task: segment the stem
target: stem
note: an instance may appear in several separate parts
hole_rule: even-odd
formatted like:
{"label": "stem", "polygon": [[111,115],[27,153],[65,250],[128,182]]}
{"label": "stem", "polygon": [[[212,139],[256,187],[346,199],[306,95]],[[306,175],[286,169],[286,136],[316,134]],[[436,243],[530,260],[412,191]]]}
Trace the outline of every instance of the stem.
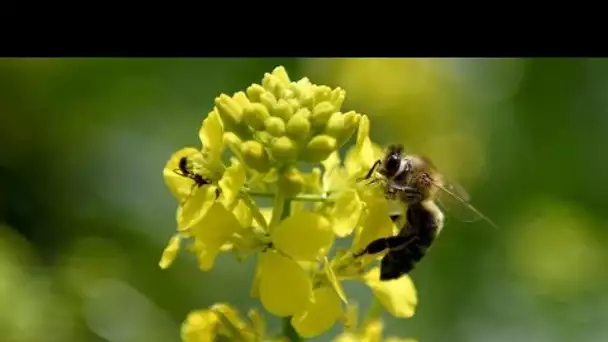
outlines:
{"label": "stem", "polygon": [[283,320],[283,336],[287,338],[289,342],[295,342],[302,341],[304,340],[300,337],[291,324],[291,317],[284,317]]}
{"label": "stem", "polygon": [[[322,196],[306,194],[300,194],[302,195],[297,195],[293,197],[284,198],[291,201],[314,202],[333,202],[332,200]],[[273,193],[259,192],[245,192],[249,195],[255,197],[275,198],[278,196]]]}
{"label": "stem", "polygon": [[382,308],[382,304],[376,296],[373,296],[373,299],[371,304],[366,314],[365,321],[368,321],[379,317],[381,313]]}

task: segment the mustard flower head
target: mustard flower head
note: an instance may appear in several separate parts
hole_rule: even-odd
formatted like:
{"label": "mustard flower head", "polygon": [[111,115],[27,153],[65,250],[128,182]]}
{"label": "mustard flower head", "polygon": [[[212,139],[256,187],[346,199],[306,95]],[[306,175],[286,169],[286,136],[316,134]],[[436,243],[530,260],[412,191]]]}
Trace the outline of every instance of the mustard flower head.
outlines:
{"label": "mustard flower head", "polygon": [[[219,253],[231,253],[238,260],[256,258],[256,269],[250,292],[269,313],[289,320],[290,326],[299,336],[307,338],[321,335],[338,322],[348,325],[349,299],[342,286],[343,281],[358,281],[364,283],[386,310],[396,317],[409,318],[414,314],[417,303],[416,291],[410,278],[406,276],[390,281],[379,281],[379,267],[371,265],[383,254],[358,258],[352,256],[374,239],[395,234],[398,229],[389,217],[389,206],[381,188],[356,182],[382,154],[382,148],[372,142],[369,136],[370,122],[366,115],[342,109],[346,94],[344,89],[312,84],[307,78],[292,82],[283,67],[279,67],[264,75],[261,84],[253,84],[232,96],[223,94],[215,99],[215,106],[202,122],[199,134],[201,147],[183,147],[171,156],[164,167],[163,176],[170,191],[178,201],[176,216],[176,230],[162,254],[159,264],[161,268],[169,267],[185,243],[188,251],[196,255],[201,271],[211,270]],[[196,312],[188,316],[186,327],[196,333],[183,333],[184,341],[202,341],[216,331],[221,317],[216,309]],[[337,250],[333,248],[337,239],[351,239],[350,248]],[[355,140],[342,159],[337,151],[351,139]],[[272,199],[272,207],[262,207],[255,201],[259,198]],[[302,171],[302,165],[309,165],[309,171]]]}

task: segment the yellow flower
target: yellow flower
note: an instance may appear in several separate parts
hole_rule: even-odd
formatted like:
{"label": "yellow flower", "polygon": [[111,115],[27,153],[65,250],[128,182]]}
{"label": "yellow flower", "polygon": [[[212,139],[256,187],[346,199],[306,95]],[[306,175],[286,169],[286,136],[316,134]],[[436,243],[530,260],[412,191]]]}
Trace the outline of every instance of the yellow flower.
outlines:
{"label": "yellow flower", "polygon": [[303,265],[317,262],[327,254],[333,242],[333,234],[328,220],[320,214],[302,211],[293,214],[280,222],[267,236],[267,247],[259,252],[255,278],[252,289],[252,295],[259,298],[266,309],[273,314],[282,317],[294,315],[305,310],[313,294],[312,281]]}
{"label": "yellow flower", "polygon": [[382,332],[384,327],[382,321],[378,319],[372,319],[367,321],[366,321],[364,325],[361,330],[356,332],[348,331],[341,334],[335,337],[332,342],[402,342],[418,342],[414,339],[406,338],[407,339],[394,337],[383,338]]}
{"label": "yellow flower", "polygon": [[264,341],[267,342],[278,342],[282,339],[270,338],[266,337],[266,325],[262,316],[254,309],[249,310],[248,315],[249,321],[244,320],[236,309],[225,303],[220,303],[214,305],[207,309],[198,310],[190,312],[182,325],[181,332],[181,338],[183,342],[213,342],[223,337],[231,341],[256,342]]}
{"label": "yellow flower", "polygon": [[[251,214],[247,205],[240,199],[239,195],[246,179],[246,172],[244,167],[238,160],[233,158],[229,167],[225,169],[220,157],[223,147],[222,137],[223,131],[222,124],[217,113],[213,111],[203,122],[200,132],[200,137],[204,147],[199,151],[190,147],[182,149],[173,154],[167,163],[163,171],[165,181],[171,191],[180,202],[177,211],[177,233],[173,235],[162,254],[159,266],[164,269],[170,266],[179,251],[181,243],[184,238],[193,238],[191,250],[197,255],[201,270],[208,270],[212,267],[216,256],[233,235],[250,226],[251,220]],[[178,173],[180,160],[187,157],[187,167],[189,171],[211,180],[210,184],[199,186],[193,180]]]}

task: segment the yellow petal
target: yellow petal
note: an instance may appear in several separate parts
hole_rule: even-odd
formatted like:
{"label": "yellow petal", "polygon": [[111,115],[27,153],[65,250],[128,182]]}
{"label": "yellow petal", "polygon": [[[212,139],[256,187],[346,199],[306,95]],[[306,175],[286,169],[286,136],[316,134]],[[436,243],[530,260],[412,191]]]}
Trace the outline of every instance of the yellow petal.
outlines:
{"label": "yellow petal", "polygon": [[217,186],[211,185],[206,185],[195,189],[193,193],[178,209],[177,218],[178,230],[183,231],[191,230],[191,227],[199,223],[205,216],[210,207],[215,203]]}
{"label": "yellow petal", "polygon": [[179,200],[186,198],[190,193],[194,185],[194,181],[180,174],[179,167],[179,162],[181,158],[190,156],[199,152],[198,150],[192,147],[187,147],[179,150],[173,154],[167,162],[163,170],[163,177],[166,184],[173,195]]}
{"label": "yellow petal", "polygon": [[169,267],[175,259],[180,247],[181,237],[179,234],[175,234],[170,240],[167,246],[163,251],[159,265],[161,269],[165,269]]}
{"label": "yellow petal", "polygon": [[322,334],[331,328],[342,315],[342,310],[340,300],[333,288],[324,286],[313,290],[314,297],[310,302],[306,310],[293,316],[291,320],[292,325],[299,335],[305,338],[311,338]]}
{"label": "yellow petal", "polygon": [[221,303],[212,305],[211,309],[219,316],[223,335],[233,340],[244,341],[252,340],[254,335],[253,331],[249,325],[241,319],[238,311],[234,308],[227,304]]}
{"label": "yellow petal", "polygon": [[202,150],[205,156],[205,158],[210,168],[213,169],[221,162],[221,153],[223,149],[223,135],[224,131],[221,119],[217,111],[213,109],[203,121],[199,134],[202,145]]}
{"label": "yellow petal", "polygon": [[219,318],[215,312],[208,310],[198,310],[189,313],[181,328],[181,339],[185,342],[212,342],[216,340],[217,330],[219,323]]}
{"label": "yellow petal", "polygon": [[241,229],[241,225],[232,213],[226,210],[222,203],[216,202],[211,206],[202,220],[201,220],[191,228],[191,232],[195,239],[195,248],[198,255],[199,267],[203,270],[209,270],[213,265],[216,256],[219,251],[221,246],[226,243],[230,236]]}
{"label": "yellow petal", "polygon": [[347,303],[347,301],[345,293],[341,283],[337,278],[331,266],[331,263],[328,262],[326,257],[324,265],[324,271],[329,281],[333,288],[336,292],[340,299],[345,303]]}
{"label": "yellow petal", "polygon": [[345,332],[335,337],[332,341],[333,342],[362,342],[363,340],[359,338],[356,334],[348,332]]}
{"label": "yellow petal", "polygon": [[417,292],[413,283],[410,277],[406,275],[394,280],[386,281],[380,281],[380,267],[373,267],[365,276],[365,282],[371,289],[374,294],[380,301],[383,305],[393,316],[401,318],[408,318],[414,315],[417,305]]}
{"label": "yellow petal", "polygon": [[223,203],[226,208],[231,208],[238,197],[240,192],[245,184],[246,174],[244,166],[235,158],[232,158],[232,164],[227,169],[218,183],[221,190],[219,201]]}
{"label": "yellow petal", "polygon": [[339,237],[344,237],[350,235],[359,221],[363,205],[358,196],[356,190],[352,189],[347,189],[339,194],[336,198],[336,202],[332,211],[333,227],[334,233]]}
{"label": "yellow petal", "polygon": [[273,235],[273,242],[276,248],[297,260],[314,261],[319,257],[326,254],[332,245],[333,239],[333,233],[331,229],[330,221],[322,215],[310,212],[301,211],[294,214],[282,221],[276,229]]}
{"label": "yellow petal", "polygon": [[371,342],[382,342],[382,334],[384,326],[382,322],[378,319],[373,319],[366,322],[363,328],[361,339],[362,341]]}
{"label": "yellow petal", "polygon": [[[394,232],[394,225],[389,216],[388,207],[388,203],[385,201],[378,201],[374,203],[370,203],[365,211],[365,215],[361,226],[356,233],[355,238],[353,241],[353,248],[355,251],[359,251],[365,248],[369,243],[378,238],[392,236]],[[373,256],[369,256],[369,258],[376,258]]]}
{"label": "yellow petal", "polygon": [[312,294],[312,286],[311,281],[308,276],[300,266],[294,261],[274,251],[262,253],[261,260],[261,272],[259,286],[260,299],[265,308],[271,313],[279,317],[291,316],[306,309],[310,298]]}
{"label": "yellow petal", "polygon": [[252,325],[253,330],[258,338],[258,340],[260,340],[264,337],[266,336],[266,322],[263,316],[258,311],[254,309],[250,309],[248,316],[250,318]]}
{"label": "yellow petal", "polygon": [[236,206],[233,211],[233,213],[243,228],[248,228],[252,226],[252,213],[248,206],[241,200],[240,199],[238,203]]}

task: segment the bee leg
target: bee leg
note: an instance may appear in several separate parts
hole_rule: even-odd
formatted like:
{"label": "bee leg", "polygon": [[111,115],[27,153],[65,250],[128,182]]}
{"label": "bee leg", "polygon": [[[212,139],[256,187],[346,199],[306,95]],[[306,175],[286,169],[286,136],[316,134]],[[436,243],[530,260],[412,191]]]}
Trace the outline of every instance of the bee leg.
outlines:
{"label": "bee leg", "polygon": [[363,251],[359,252],[354,255],[356,257],[360,257],[366,254],[376,254],[382,252],[387,249],[391,250],[394,249],[402,249],[412,241],[414,237],[398,236],[392,236],[390,237],[377,239],[369,243]]}
{"label": "bee leg", "polygon": [[381,164],[381,160],[377,160],[373,165],[366,175],[365,177],[359,178],[358,177],[357,182],[362,180],[366,180],[370,178],[371,178],[371,176],[377,167]]}

